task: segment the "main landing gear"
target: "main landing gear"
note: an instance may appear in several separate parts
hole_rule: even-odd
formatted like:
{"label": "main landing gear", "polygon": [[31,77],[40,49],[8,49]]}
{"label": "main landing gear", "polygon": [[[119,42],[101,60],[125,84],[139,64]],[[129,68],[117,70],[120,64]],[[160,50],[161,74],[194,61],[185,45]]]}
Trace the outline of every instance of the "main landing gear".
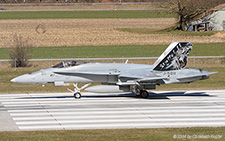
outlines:
{"label": "main landing gear", "polygon": [[140,92],[140,96],[143,98],[148,98],[149,96],[149,95],[148,91],[144,90],[141,90]]}
{"label": "main landing gear", "polygon": [[149,96],[149,95],[148,91],[144,89],[140,86],[131,86],[131,89],[132,93],[133,93],[137,96],[143,98],[148,98]]}
{"label": "main landing gear", "polygon": [[74,91],[69,89],[68,90],[74,94],[74,98],[76,99],[80,99],[81,98],[81,94],[80,91],[83,90],[91,84],[91,83],[86,84],[80,88],[78,87],[78,83],[74,83],[73,85],[74,87]]}

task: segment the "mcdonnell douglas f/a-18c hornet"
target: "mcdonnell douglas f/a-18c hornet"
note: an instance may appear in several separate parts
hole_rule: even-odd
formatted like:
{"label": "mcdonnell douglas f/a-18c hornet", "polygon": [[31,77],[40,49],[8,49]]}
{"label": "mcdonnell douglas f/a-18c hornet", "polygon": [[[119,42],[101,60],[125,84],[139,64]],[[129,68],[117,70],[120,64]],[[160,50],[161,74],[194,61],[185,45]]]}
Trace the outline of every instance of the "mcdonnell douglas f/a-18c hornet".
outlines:
{"label": "mcdonnell douglas f/a-18c hornet", "polygon": [[[141,97],[146,98],[150,95],[147,90],[156,88],[156,85],[176,83],[188,83],[200,80],[208,79],[210,74],[213,74],[217,72],[209,72],[206,70],[201,69],[197,69],[185,68],[187,63],[189,53],[192,48],[192,43],[188,42],[172,42],[169,46],[156,61],[153,65],[136,64],[120,63],[87,63],[79,64],[75,61],[69,62],[71,63],[62,62],[50,68],[34,72],[17,77],[11,80],[13,82],[29,84],[41,83],[42,84],[49,83],[53,83],[57,86],[65,86],[72,83],[74,86],[74,91],[67,89],[73,93],[75,98],[80,98],[81,96],[80,90],[85,90],[90,92],[101,93],[110,93],[131,92]],[[95,82],[103,84],[101,85],[88,87],[91,83]],[[88,83],[83,86],[79,88],[77,83]]]}

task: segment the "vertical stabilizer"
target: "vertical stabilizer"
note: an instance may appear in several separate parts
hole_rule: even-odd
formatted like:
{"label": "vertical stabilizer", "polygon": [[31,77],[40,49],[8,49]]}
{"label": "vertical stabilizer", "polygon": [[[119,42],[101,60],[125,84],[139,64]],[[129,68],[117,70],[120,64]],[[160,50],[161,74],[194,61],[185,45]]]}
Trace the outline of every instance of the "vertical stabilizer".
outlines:
{"label": "vertical stabilizer", "polygon": [[154,69],[152,70],[163,71],[174,70],[178,70],[182,68],[185,68],[187,63],[189,53],[192,48],[192,43],[190,42],[172,42],[169,46],[161,55],[154,64]]}

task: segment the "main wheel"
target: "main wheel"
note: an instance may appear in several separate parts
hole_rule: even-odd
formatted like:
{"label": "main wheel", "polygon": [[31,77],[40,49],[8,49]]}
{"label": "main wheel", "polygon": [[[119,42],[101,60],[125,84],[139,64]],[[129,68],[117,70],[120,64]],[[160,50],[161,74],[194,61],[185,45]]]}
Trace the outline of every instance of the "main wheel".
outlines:
{"label": "main wheel", "polygon": [[142,89],[140,94],[142,98],[148,98],[149,96],[149,95],[148,91],[144,90],[143,91]]}
{"label": "main wheel", "polygon": [[78,92],[76,93],[74,93],[74,98],[76,99],[80,99],[81,98],[81,94]]}

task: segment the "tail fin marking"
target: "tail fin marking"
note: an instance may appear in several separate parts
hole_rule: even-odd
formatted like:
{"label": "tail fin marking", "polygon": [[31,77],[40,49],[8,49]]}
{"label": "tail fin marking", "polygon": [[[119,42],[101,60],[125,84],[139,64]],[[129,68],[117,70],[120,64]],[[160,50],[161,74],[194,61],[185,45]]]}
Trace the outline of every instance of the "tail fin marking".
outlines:
{"label": "tail fin marking", "polygon": [[163,71],[174,70],[178,70],[182,68],[185,68],[187,63],[189,53],[192,48],[192,43],[190,42],[172,42],[169,46],[161,55],[154,64],[154,69],[152,70]]}

